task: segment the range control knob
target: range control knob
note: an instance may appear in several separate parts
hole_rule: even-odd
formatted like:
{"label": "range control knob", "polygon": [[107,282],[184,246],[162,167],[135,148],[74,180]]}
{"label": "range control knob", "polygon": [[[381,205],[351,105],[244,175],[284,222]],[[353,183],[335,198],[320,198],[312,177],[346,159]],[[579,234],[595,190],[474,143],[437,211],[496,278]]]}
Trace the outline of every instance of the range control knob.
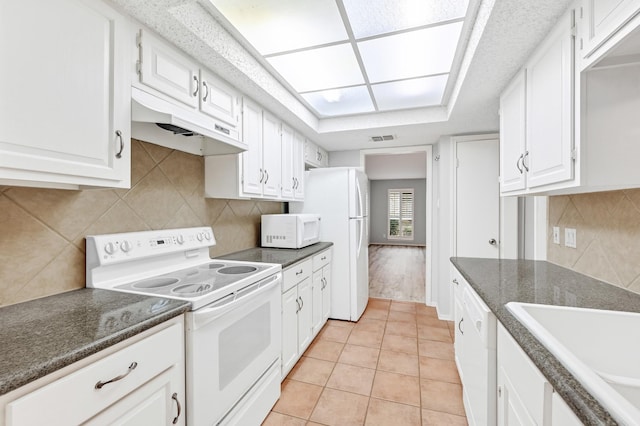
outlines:
{"label": "range control knob", "polygon": [[124,240],[120,245],[120,249],[125,253],[130,251],[133,247],[131,243],[127,240]]}
{"label": "range control knob", "polygon": [[204,236],[206,240],[210,240],[211,238],[211,236],[209,232],[204,232]]}
{"label": "range control knob", "polygon": [[179,234],[176,239],[177,243],[181,245],[185,242],[184,237],[182,234]]}
{"label": "range control knob", "polygon": [[110,242],[106,244],[105,245],[104,249],[107,254],[111,255],[115,253],[117,251],[118,247],[117,245],[111,242]]}
{"label": "range control knob", "polygon": [[197,240],[201,242],[203,241],[203,235],[202,233],[198,233],[197,236]]}

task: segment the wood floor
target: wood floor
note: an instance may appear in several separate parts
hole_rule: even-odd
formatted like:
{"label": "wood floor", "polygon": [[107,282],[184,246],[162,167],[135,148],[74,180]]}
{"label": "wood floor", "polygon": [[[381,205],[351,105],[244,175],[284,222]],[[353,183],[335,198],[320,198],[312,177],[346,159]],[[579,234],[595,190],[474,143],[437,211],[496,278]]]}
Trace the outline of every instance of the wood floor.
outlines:
{"label": "wood floor", "polygon": [[369,297],[402,301],[425,302],[425,247],[381,245],[369,245]]}

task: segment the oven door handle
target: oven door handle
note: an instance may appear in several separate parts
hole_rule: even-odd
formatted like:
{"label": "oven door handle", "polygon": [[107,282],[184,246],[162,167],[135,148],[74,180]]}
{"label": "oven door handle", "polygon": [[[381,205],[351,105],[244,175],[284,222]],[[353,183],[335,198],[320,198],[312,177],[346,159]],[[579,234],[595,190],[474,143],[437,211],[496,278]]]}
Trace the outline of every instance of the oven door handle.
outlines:
{"label": "oven door handle", "polygon": [[[233,294],[202,308],[192,312],[194,321],[195,328],[199,328],[205,324],[236,308],[242,304],[252,300],[279,285],[280,286],[282,274],[278,273],[237,291]],[[258,289],[245,294],[247,287],[252,287]]]}

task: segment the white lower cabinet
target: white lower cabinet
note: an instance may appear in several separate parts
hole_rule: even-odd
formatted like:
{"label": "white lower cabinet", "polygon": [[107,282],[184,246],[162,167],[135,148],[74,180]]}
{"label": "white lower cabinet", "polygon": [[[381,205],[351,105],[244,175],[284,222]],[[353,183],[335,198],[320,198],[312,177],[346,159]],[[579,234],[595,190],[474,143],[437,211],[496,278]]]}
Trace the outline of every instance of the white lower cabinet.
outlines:
{"label": "white lower cabinet", "polygon": [[0,425],[5,421],[7,426],[31,425],[108,424],[131,425],[185,425],[184,317],[180,316],[164,323],[49,375],[0,397],[0,411],[4,409],[4,416],[0,417]]}
{"label": "white lower cabinet", "polygon": [[312,341],[312,330],[313,299],[312,288],[312,258],[298,263],[286,268],[283,273],[282,302],[282,378],[283,380]]}
{"label": "white lower cabinet", "polygon": [[318,254],[313,257],[313,311],[312,329],[313,336],[316,336],[328,320],[331,308],[330,302],[331,298],[331,262],[332,250],[328,249]]}
{"label": "white lower cabinet", "polygon": [[505,328],[502,324],[498,324],[497,343],[498,425],[502,426],[525,425],[541,425],[566,426],[581,425],[582,423],[559,395],[553,389],[551,385]]}

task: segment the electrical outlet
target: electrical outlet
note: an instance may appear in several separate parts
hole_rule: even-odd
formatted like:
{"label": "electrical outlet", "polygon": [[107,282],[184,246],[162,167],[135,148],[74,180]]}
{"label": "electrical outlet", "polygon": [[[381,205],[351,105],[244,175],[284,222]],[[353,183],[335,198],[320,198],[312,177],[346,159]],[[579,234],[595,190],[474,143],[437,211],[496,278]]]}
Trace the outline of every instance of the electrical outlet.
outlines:
{"label": "electrical outlet", "polygon": [[554,226],[553,229],[553,243],[556,244],[560,245],[560,228],[556,226]]}
{"label": "electrical outlet", "polygon": [[575,248],[577,247],[577,240],[576,229],[572,228],[565,228],[565,245],[566,247]]}

